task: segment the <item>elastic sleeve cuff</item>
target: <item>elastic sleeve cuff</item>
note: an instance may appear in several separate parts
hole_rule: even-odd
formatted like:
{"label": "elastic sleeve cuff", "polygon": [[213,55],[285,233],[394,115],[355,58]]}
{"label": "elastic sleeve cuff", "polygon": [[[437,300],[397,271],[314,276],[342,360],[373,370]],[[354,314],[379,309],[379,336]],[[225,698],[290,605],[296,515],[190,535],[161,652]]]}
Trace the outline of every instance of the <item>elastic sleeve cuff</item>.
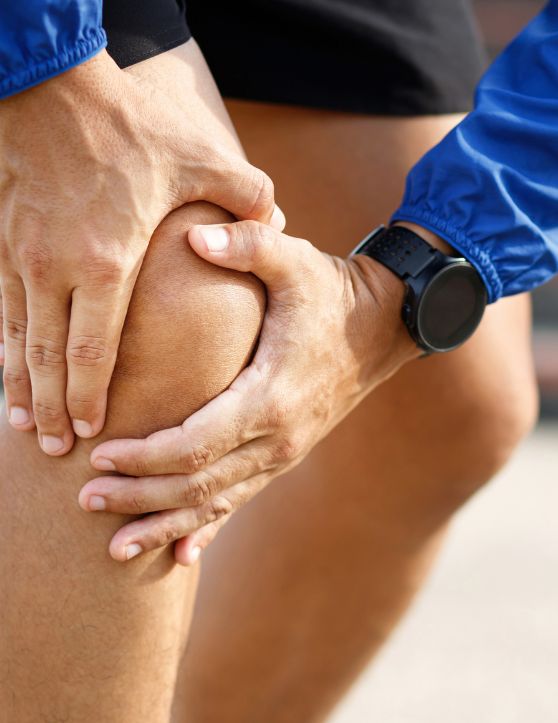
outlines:
{"label": "elastic sleeve cuff", "polygon": [[44,61],[29,65],[25,69],[3,79],[0,83],[0,99],[6,98],[35,86],[72,68],[90,59],[107,46],[107,39],[105,31],[101,28],[91,29],[88,39],[78,40],[74,46],[63,50],[54,57]]}
{"label": "elastic sleeve cuff", "polygon": [[487,288],[489,304],[495,302],[502,296],[503,286],[496,269],[488,254],[482,251],[477,244],[471,243],[464,234],[449,223],[420,207],[402,205],[393,215],[390,222],[403,221],[411,222],[424,227],[441,237],[464,256],[477,270]]}

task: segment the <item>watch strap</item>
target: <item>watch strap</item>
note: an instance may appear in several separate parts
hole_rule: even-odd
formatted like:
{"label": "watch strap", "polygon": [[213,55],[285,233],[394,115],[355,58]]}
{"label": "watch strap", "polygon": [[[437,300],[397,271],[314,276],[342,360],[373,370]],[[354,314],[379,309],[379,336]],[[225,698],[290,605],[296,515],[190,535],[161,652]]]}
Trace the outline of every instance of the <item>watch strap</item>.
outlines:
{"label": "watch strap", "polygon": [[369,256],[377,260],[388,268],[400,278],[404,280],[410,277],[416,278],[428,266],[436,259],[440,252],[425,241],[414,232],[404,227],[398,226],[387,228],[382,226],[375,230],[360,243],[353,253],[361,253]]}

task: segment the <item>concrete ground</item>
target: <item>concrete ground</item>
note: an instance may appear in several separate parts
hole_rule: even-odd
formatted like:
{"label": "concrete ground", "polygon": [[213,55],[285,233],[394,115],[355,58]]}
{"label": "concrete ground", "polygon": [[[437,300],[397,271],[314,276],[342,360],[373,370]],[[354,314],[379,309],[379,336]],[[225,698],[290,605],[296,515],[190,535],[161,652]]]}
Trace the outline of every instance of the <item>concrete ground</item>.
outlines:
{"label": "concrete ground", "polygon": [[372,667],[362,677],[330,723],[558,723],[558,424],[541,426],[523,446],[504,472],[470,502],[456,519],[444,551],[431,578],[410,613]]}

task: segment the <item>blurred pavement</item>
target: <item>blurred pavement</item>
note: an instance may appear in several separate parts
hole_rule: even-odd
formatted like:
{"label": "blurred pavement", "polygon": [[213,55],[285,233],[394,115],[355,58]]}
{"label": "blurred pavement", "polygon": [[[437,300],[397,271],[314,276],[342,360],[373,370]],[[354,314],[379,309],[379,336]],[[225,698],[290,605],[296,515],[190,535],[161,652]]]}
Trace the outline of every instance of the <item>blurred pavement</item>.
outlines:
{"label": "blurred pavement", "polygon": [[522,447],[504,472],[470,502],[457,518],[436,569],[405,620],[371,668],[364,675],[329,723],[558,723],[558,424],[541,426]]}

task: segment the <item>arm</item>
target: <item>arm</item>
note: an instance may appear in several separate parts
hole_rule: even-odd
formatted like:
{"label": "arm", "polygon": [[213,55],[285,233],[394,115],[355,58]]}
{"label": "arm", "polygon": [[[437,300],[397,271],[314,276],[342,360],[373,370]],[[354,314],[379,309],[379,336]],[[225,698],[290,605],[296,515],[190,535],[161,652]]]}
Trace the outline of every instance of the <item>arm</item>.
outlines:
{"label": "arm", "polygon": [[409,174],[404,199],[392,219],[413,222],[439,235],[471,261],[480,273],[488,288],[490,301],[509,295],[527,291],[547,280],[558,271],[558,154],[556,140],[558,121],[558,0],[551,0],[544,11],[532,21],[491,66],[478,86],[474,110],[434,148],[424,156]]}
{"label": "arm", "polygon": [[[118,68],[105,50],[74,67],[84,37],[94,34],[100,6],[81,1],[30,6],[34,12],[3,10],[2,78],[13,94],[0,101],[0,284],[3,308],[4,382],[10,422],[21,431],[37,428],[40,444],[47,454],[62,455],[71,449],[75,436],[94,437],[104,425],[107,392],[131,292],[149,240],[156,226],[170,211],[188,201],[205,199],[226,208],[238,217],[272,219],[274,189],[269,179],[200,127],[182,105],[155,88]],[[39,74],[35,61],[46,63]]]}
{"label": "arm", "polygon": [[[74,502],[79,488],[92,474],[88,459],[93,442],[80,439],[69,456],[49,459],[38,450],[33,435],[16,433],[0,418],[0,607],[2,619],[0,627],[0,721],[7,722],[70,721],[84,723],[160,723],[171,720],[170,708],[175,687],[177,665],[183,653],[196,590],[196,572],[188,573],[173,566],[171,550],[145,556],[121,569],[104,550],[116,528],[130,520],[113,516],[96,519],[84,514]],[[198,203],[174,211],[159,225],[148,248],[132,297],[110,389],[105,435],[142,435],[179,422],[228,386],[247,361],[259,330],[264,304],[263,290],[255,278],[223,270],[202,261],[184,243],[184,235],[193,223],[224,223],[231,217],[213,205]],[[197,46],[189,44],[139,64],[132,71],[156,84],[161,73],[172,96],[187,96],[190,116],[222,142],[228,142],[226,113]],[[193,524],[189,509],[178,521],[175,514],[166,517],[166,529]],[[204,509],[212,519],[227,510],[223,503]],[[236,141],[229,145],[240,152]]]}
{"label": "arm", "polygon": [[[79,502],[86,511],[131,512],[146,513],[175,508],[201,509],[212,499],[226,500],[228,514],[186,537],[191,530],[176,528],[174,539],[182,538],[174,550],[179,563],[191,564],[231,514],[278,475],[293,467],[377,385],[393,374],[402,365],[420,354],[400,318],[405,285],[377,261],[359,255],[346,260],[325,254],[305,240],[293,238],[259,223],[242,222],[218,226],[194,227],[187,238],[198,255],[215,265],[256,274],[267,288],[267,308],[255,357],[229,388],[178,426],[143,438],[105,442],[92,452],[92,465],[100,471],[118,471],[131,477],[100,477],[88,483],[80,493]],[[109,547],[114,559],[125,561],[125,549],[134,543],[144,552],[171,541],[162,531],[163,521],[151,514],[118,530]]]}
{"label": "arm", "polygon": [[[416,355],[400,319],[403,284],[369,259],[329,259],[307,245],[250,224],[229,227],[229,246],[210,250],[196,229],[189,236],[195,251],[213,263],[253,272],[267,284],[269,303],[256,358],[227,391],[178,427],[141,440],[121,440],[103,444],[93,455],[98,469],[108,462],[124,474],[156,476],[139,482],[146,494],[146,512],[176,505],[176,487],[230,496],[232,509],[254,494],[266,482],[300,461],[362,398]],[[448,252],[447,242],[470,258],[482,274],[493,300],[539,283],[556,271],[558,252],[557,216],[555,198],[558,181],[558,159],[553,151],[558,105],[556,101],[558,41],[558,3],[553,1],[496,63],[480,85],[476,110],[419,163],[410,176],[405,201],[393,218],[417,231],[436,247]],[[116,484],[99,478],[83,489],[80,502],[88,510],[88,498],[96,490],[107,497],[107,509],[127,512],[137,479],[120,478]],[[176,545],[177,560],[191,562],[194,549],[208,545],[222,520]],[[115,538],[121,545],[129,531],[124,528]],[[534,66],[541,70],[536,77],[524,71]],[[328,269],[331,263],[340,274],[332,276]]]}

